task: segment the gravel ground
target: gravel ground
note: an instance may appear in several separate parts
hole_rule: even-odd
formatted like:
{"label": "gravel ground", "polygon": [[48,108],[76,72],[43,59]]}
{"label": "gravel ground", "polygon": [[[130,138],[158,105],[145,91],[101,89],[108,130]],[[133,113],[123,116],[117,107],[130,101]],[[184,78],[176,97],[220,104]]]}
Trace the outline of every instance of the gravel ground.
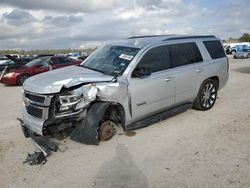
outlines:
{"label": "gravel ground", "polygon": [[250,187],[250,87],[250,60],[236,60],[230,59],[230,78],[227,85],[219,92],[217,102],[212,110],[205,112],[197,111],[192,109],[146,128],[137,130],[135,136],[117,135],[108,142],[102,143],[98,146],[89,146],[76,143],[68,139],[60,141],[61,145],[67,149],[63,152],[59,151],[48,158],[48,162],[44,165],[32,166],[22,163],[26,157],[28,152],[32,152],[35,148],[30,139],[25,139],[15,117],[20,117],[21,102],[21,87],[7,87],[0,84],[0,118],[1,122],[0,129],[0,187],[69,187],[142,187],[172,187],[177,188],[195,187],[199,188],[214,187],[236,188],[241,187]]}

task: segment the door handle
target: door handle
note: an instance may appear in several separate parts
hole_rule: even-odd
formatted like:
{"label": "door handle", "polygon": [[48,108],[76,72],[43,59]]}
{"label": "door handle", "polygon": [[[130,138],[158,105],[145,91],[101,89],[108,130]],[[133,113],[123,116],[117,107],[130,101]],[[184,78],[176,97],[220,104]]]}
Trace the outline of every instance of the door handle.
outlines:
{"label": "door handle", "polygon": [[174,77],[168,77],[164,79],[167,83],[168,82],[174,79],[172,78]]}
{"label": "door handle", "polygon": [[203,69],[197,69],[196,72],[198,73],[203,72]]}

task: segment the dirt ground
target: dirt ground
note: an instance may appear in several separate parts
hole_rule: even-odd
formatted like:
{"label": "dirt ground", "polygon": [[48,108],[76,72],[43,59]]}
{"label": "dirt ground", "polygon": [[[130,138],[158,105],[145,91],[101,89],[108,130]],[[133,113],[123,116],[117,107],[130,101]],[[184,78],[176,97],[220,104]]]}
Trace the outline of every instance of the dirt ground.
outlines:
{"label": "dirt ground", "polygon": [[250,187],[250,63],[250,59],[244,60],[236,60],[230,59],[230,78],[227,85],[219,92],[217,101],[213,109],[205,112],[197,111],[192,109],[146,128],[137,130],[135,135],[131,137],[124,135],[117,135],[110,141],[102,143],[98,146],[89,146],[77,143],[68,139],[61,141],[61,147],[65,147],[66,151],[59,151],[48,158],[48,162],[44,165],[32,166],[22,163],[26,157],[28,152],[33,152],[35,148],[30,139],[25,139],[16,117],[20,117],[21,101],[21,87],[7,87],[0,84],[0,183],[0,187],[59,187],[103,187],[107,188],[128,187],[156,188],[163,187],[184,188],[188,187],[197,188],[223,187],[227,188]]}

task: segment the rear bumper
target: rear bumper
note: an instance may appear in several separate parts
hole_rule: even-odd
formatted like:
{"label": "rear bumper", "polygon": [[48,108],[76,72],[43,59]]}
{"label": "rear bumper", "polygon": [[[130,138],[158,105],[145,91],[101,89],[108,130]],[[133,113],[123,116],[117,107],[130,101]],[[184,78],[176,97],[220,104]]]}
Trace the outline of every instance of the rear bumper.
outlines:
{"label": "rear bumper", "polygon": [[242,54],[235,54],[233,57],[236,59],[243,59],[248,58],[248,54],[246,53]]}
{"label": "rear bumper", "polygon": [[223,88],[226,84],[228,81],[229,77],[229,73],[224,73],[226,74],[222,74],[222,75],[219,79],[219,90]]}

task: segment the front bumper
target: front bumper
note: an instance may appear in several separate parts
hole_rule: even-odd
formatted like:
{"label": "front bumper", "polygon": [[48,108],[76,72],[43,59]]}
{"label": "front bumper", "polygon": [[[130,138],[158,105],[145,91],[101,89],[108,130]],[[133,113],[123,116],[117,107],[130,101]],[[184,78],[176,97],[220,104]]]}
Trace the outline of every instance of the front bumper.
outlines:
{"label": "front bumper", "polygon": [[32,116],[28,114],[25,108],[22,109],[22,114],[23,126],[29,130],[36,133],[40,135],[43,135],[43,128],[45,121],[44,119],[37,118]]}
{"label": "front bumper", "polygon": [[[82,109],[77,112],[74,112],[56,119],[43,119],[37,118],[27,113],[25,106],[22,110],[22,127],[24,127],[29,133],[29,131],[37,134],[38,135],[43,136],[48,135],[48,132],[45,130],[48,130],[50,126],[51,127],[57,128],[58,127],[62,124],[66,122],[71,122],[71,123],[80,121],[80,120],[85,118],[87,111],[87,109]],[[54,129],[55,131],[58,129]]]}
{"label": "front bumper", "polygon": [[6,85],[16,85],[17,83],[17,76],[13,75],[15,76],[9,77],[5,77],[4,75],[1,79],[1,83],[5,84]]}
{"label": "front bumper", "polygon": [[50,151],[52,151],[56,152],[58,149],[58,144],[47,138],[36,134],[31,131],[25,127],[23,121],[20,119],[18,119],[20,122],[22,130],[24,134],[25,138],[31,138],[33,141],[36,147],[42,152],[44,157],[48,156],[50,153]]}

